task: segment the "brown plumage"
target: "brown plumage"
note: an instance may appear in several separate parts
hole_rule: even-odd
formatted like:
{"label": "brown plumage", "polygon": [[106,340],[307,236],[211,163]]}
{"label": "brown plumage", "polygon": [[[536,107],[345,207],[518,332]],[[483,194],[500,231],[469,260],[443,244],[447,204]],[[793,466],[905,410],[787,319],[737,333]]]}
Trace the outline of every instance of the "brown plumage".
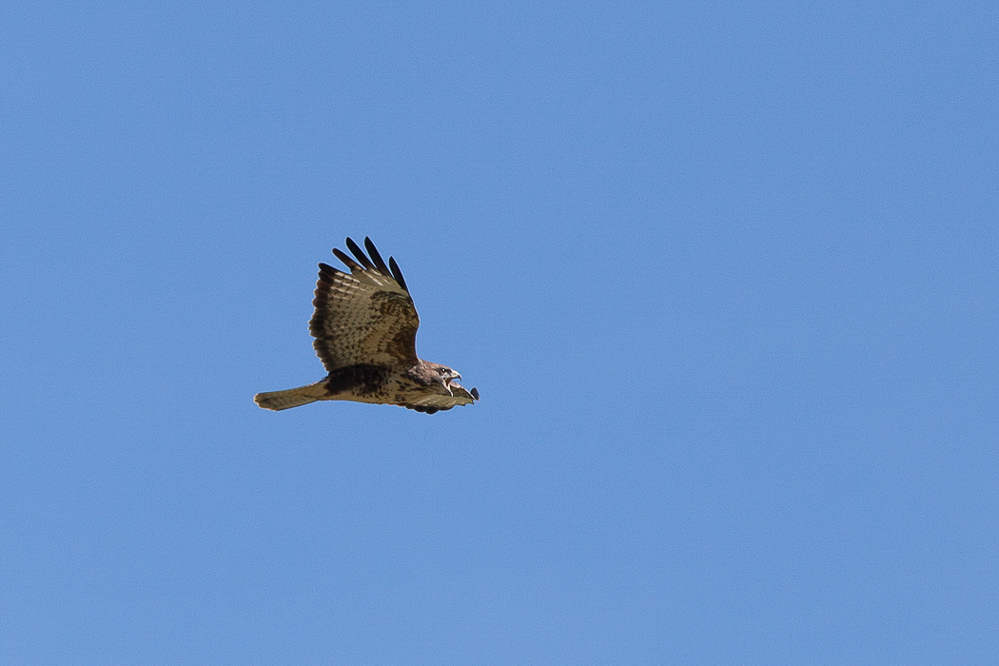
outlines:
{"label": "brown plumage", "polygon": [[467,390],[456,382],[460,374],[443,365],[422,360],[417,357],[415,343],[419,317],[400,270],[393,257],[386,264],[369,238],[364,238],[368,255],[348,237],[345,243],[355,258],[335,248],[331,252],[351,270],[346,273],[323,263],[319,264],[319,278],[314,298],[315,312],[309,324],[316,352],[329,374],[322,381],[294,389],[256,394],[254,401],[262,408],[281,410],[321,400],[345,400],[381,404],[394,404],[430,414],[459,405],[471,404],[479,398],[478,389]]}

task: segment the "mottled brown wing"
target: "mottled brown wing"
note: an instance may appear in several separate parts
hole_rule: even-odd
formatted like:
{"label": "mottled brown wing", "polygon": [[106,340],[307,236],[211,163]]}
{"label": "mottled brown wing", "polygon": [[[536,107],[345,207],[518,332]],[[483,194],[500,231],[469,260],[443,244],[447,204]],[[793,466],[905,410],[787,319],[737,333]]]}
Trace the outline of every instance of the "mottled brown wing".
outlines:
{"label": "mottled brown wing", "polygon": [[428,393],[418,396],[411,396],[409,400],[401,406],[423,412],[432,413],[450,409],[456,406],[470,404],[479,399],[478,389],[474,388],[470,391],[455,382],[451,382],[450,386],[453,396],[436,393]]}
{"label": "mottled brown wing", "polygon": [[358,261],[334,247],[333,252],[351,271],[347,274],[321,262],[314,302],[315,312],[310,322],[310,332],[315,339],[314,348],[328,372],[360,363],[401,367],[409,367],[417,363],[415,341],[419,318],[399,268],[391,257],[387,266],[368,237],[365,242],[370,258],[348,237],[345,242]]}

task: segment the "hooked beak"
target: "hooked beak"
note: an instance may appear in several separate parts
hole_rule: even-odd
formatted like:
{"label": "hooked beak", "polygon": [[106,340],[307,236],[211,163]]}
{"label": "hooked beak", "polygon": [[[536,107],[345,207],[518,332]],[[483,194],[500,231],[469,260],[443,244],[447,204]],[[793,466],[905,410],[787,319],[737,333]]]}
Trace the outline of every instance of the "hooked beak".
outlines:
{"label": "hooked beak", "polygon": [[461,379],[461,375],[457,372],[453,372],[453,374],[449,376],[442,378],[441,382],[448,394],[452,396],[454,395],[450,387],[451,382],[457,379]]}

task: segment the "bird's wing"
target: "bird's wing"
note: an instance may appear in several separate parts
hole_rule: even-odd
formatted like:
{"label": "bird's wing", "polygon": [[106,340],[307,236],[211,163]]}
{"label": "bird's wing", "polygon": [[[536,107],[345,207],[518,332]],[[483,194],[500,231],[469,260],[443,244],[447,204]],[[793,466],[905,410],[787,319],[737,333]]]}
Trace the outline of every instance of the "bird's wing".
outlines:
{"label": "bird's wing", "polygon": [[348,237],[345,242],[357,260],[334,247],[333,252],[349,269],[349,274],[321,262],[314,302],[315,311],[309,325],[317,354],[329,372],[356,364],[367,364],[400,367],[409,367],[417,363],[415,339],[420,320],[400,270],[392,257],[386,264],[369,238],[364,239],[368,256]]}
{"label": "bird's wing", "polygon": [[470,391],[452,381],[449,386],[453,395],[434,393],[427,393],[420,396],[411,397],[408,401],[402,404],[402,406],[422,412],[432,413],[450,409],[456,406],[471,404],[479,399],[479,391],[474,387]]}

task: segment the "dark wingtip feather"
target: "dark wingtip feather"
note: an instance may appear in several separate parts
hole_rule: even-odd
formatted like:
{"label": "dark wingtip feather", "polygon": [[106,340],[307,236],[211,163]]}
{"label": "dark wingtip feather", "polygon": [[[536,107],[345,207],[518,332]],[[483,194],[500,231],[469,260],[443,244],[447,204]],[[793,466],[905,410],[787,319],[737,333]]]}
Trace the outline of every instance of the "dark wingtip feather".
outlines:
{"label": "dark wingtip feather", "polygon": [[408,286],[407,286],[400,269],[394,258],[390,256],[389,261],[389,265],[392,275],[396,281],[402,288],[408,292]]}
{"label": "dark wingtip feather", "polygon": [[359,271],[363,270],[361,266],[348,255],[344,252],[336,248],[332,248],[332,253],[350,269],[353,271]]}
{"label": "dark wingtip feather", "polygon": [[371,261],[351,238],[347,237],[346,240],[346,244],[348,248],[365,268],[370,269],[375,269],[374,265]]}
{"label": "dark wingtip feather", "polygon": [[479,398],[479,393],[477,389],[478,388],[472,388],[470,392],[474,399],[478,400]]}
{"label": "dark wingtip feather", "polygon": [[335,275],[338,274],[342,274],[342,272],[334,267],[327,264],[321,261],[318,265],[321,273],[331,273]]}
{"label": "dark wingtip feather", "polygon": [[365,237],[365,247],[380,272],[386,276],[390,275],[389,269],[386,265],[380,254],[369,237]]}
{"label": "dark wingtip feather", "polygon": [[342,274],[342,272],[327,264],[321,262],[319,265],[319,277],[320,281],[332,282],[332,281],[337,274]]}

